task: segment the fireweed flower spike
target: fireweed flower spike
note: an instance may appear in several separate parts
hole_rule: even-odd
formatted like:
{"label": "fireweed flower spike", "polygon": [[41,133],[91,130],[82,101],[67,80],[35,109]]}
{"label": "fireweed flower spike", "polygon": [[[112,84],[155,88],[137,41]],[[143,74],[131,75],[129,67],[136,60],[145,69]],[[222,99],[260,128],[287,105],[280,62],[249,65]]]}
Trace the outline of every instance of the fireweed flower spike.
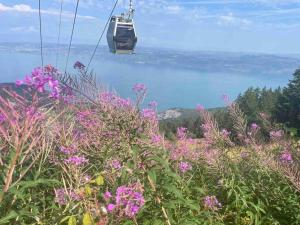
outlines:
{"label": "fireweed flower spike", "polygon": [[106,201],[108,201],[112,196],[112,194],[108,191],[106,191],[103,196]]}
{"label": "fireweed flower spike", "polygon": [[180,162],[179,165],[179,169],[182,173],[186,173],[187,171],[192,170],[192,166],[187,162]]}
{"label": "fireweed flower spike", "polygon": [[112,212],[116,206],[115,205],[110,203],[111,204],[108,204],[107,208],[108,212]]}
{"label": "fireweed flower spike", "polygon": [[272,131],[270,132],[270,136],[271,140],[276,141],[276,140],[280,140],[283,136],[284,135],[284,131],[282,130],[278,130],[276,131]]}
{"label": "fireweed flower spike", "polygon": [[4,122],[6,118],[5,117],[1,112],[0,114],[0,124]]}
{"label": "fireweed flower spike", "polygon": [[250,129],[253,131],[255,131],[261,128],[255,123],[252,123],[250,127]]}
{"label": "fireweed flower spike", "polygon": [[228,95],[224,94],[222,96],[222,100],[227,104],[231,103],[230,102],[230,99]]}
{"label": "fireweed flower spike", "polygon": [[137,184],[126,186],[121,186],[117,188],[116,194],[114,200],[115,198],[115,203],[111,203],[107,205],[107,210],[112,213],[112,212],[116,210],[127,217],[131,218],[135,216],[139,211],[141,207],[145,204],[145,200],[142,193],[138,190]]}
{"label": "fireweed flower spike", "polygon": [[78,166],[88,163],[88,159],[87,159],[83,156],[71,156],[63,161],[66,163],[72,165]]}
{"label": "fireweed flower spike", "polygon": [[113,159],[115,160],[112,160],[111,164],[112,168],[115,168],[113,169],[118,170],[122,168],[122,166],[119,160]]}
{"label": "fireweed flower spike", "polygon": [[16,83],[17,87],[23,84],[27,85],[35,89],[39,92],[42,93],[46,90],[47,85],[50,90],[50,97],[57,99],[60,97],[60,89],[58,80],[56,78],[59,74],[57,70],[53,66],[49,65],[43,68],[37,67],[39,68],[36,68],[32,71],[31,75],[27,75],[24,80],[18,80]]}
{"label": "fireweed flower spike", "polygon": [[149,101],[148,107],[155,109],[156,109],[157,105],[158,105],[156,101],[151,101],[150,103]]}
{"label": "fireweed flower spike", "polygon": [[293,159],[290,151],[286,150],[282,152],[280,156],[280,160],[284,163],[292,163],[293,161]]}
{"label": "fireweed flower spike", "polygon": [[156,112],[152,109],[147,108],[142,110],[142,114],[143,118],[152,120],[156,120]]}
{"label": "fireweed flower spike", "polygon": [[221,203],[220,203],[216,197],[217,196],[206,196],[203,201],[203,203],[205,207],[206,208],[211,210],[216,211],[220,208],[222,207]]}
{"label": "fireweed flower spike", "polygon": [[196,110],[201,113],[202,112],[203,112],[205,108],[203,107],[205,106],[199,104],[196,106]]}
{"label": "fireweed flower spike", "polygon": [[73,147],[67,147],[61,146],[60,151],[65,154],[67,155],[71,155],[76,153],[77,151],[78,150]]}
{"label": "fireweed flower spike", "polygon": [[16,86],[18,86],[18,87],[24,84],[24,81],[20,80],[17,80],[16,82]]}
{"label": "fireweed flower spike", "polygon": [[60,188],[58,189],[54,189],[55,195],[55,202],[56,202],[60,205],[65,205],[67,204],[69,200],[76,201],[78,201],[82,198],[73,190],[67,190],[67,192],[64,188]]}
{"label": "fireweed flower spike", "polygon": [[177,128],[177,138],[182,140],[183,138],[184,140],[187,136],[187,128],[182,127],[178,127],[180,128]]}
{"label": "fireweed flower spike", "polygon": [[133,91],[134,91],[138,93],[140,93],[146,91],[147,89],[145,85],[145,84],[144,84],[139,83],[135,84],[133,88],[132,87]]}
{"label": "fireweed flower spike", "polygon": [[85,65],[78,61],[76,62],[75,63],[73,67],[75,68],[73,69],[84,70],[85,69]]}

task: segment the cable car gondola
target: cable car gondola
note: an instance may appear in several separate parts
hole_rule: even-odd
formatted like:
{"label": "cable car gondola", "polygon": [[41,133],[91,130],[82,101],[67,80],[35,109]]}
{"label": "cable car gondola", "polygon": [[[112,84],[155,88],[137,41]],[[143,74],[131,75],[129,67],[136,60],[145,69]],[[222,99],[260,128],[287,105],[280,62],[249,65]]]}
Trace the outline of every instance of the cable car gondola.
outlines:
{"label": "cable car gondola", "polygon": [[113,16],[111,17],[107,33],[107,40],[110,51],[111,52],[117,54],[130,54],[134,53],[134,50],[137,42],[137,38],[134,25],[133,18],[132,20],[134,9],[133,11],[132,5],[132,1],[130,0],[130,7],[129,11],[127,15],[121,14],[121,16]]}

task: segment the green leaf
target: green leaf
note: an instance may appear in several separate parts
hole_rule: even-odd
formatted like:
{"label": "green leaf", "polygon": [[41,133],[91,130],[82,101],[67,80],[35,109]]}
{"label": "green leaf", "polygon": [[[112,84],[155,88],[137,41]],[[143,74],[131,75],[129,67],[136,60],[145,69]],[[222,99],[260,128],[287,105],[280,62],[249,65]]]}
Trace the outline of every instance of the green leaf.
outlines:
{"label": "green leaf", "polygon": [[155,185],[157,180],[155,179],[157,179],[156,172],[154,170],[150,170],[148,173],[148,174],[150,178],[154,184]]}
{"label": "green leaf", "polygon": [[0,224],[6,224],[10,222],[10,220],[15,218],[19,216],[18,215],[15,211],[10,211],[10,213],[6,216],[1,218],[0,220]]}

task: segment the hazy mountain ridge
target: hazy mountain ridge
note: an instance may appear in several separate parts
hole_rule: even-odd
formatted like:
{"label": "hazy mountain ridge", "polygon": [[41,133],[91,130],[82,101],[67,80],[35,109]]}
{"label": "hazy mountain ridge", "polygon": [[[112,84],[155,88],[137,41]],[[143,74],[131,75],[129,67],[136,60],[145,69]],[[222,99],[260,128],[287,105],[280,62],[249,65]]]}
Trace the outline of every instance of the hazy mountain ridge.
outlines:
{"label": "hazy mountain ridge", "polygon": [[[152,48],[138,47],[135,55],[114,55],[109,53],[106,46],[100,46],[97,52],[95,60],[114,61],[118,63],[134,64],[136,66],[143,66],[158,67],[163,69],[174,68],[178,69],[200,71],[203,73],[207,72],[211,73],[246,74],[252,75],[261,74],[288,75],[294,72],[300,65],[300,59],[298,55],[277,55],[253,53],[210,52],[206,51],[194,51],[196,52],[177,50],[160,49]],[[0,52],[24,53],[39,54],[40,49],[38,44],[22,43],[0,43]],[[88,57],[90,56],[95,46],[87,45],[72,45],[71,54],[82,55]],[[59,54],[66,54],[67,48],[69,46],[61,45],[58,49],[56,44],[44,44],[44,52],[48,54],[56,54],[59,49]]]}

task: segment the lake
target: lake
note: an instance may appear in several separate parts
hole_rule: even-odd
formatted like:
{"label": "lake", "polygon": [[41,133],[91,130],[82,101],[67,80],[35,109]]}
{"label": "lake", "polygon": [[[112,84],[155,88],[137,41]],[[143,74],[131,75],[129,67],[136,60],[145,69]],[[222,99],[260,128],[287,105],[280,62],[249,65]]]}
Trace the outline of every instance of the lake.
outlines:
{"label": "lake", "polygon": [[[227,94],[232,100],[239,94],[251,86],[258,87],[269,87],[273,88],[286,85],[292,76],[292,71],[297,68],[290,68],[291,73],[282,72],[268,74],[265,70],[263,74],[256,73],[251,76],[249,73],[237,72],[232,73],[227,71],[222,72],[218,71],[208,72],[207,69],[201,72],[201,68],[193,69],[179,68],[171,65],[159,66],[148,64],[146,59],[137,63],[132,63],[122,60],[125,57],[135,57],[133,56],[120,56],[101,57],[101,53],[94,60],[90,67],[97,75],[98,82],[104,84],[117,91],[123,97],[135,97],[132,88],[135,83],[143,83],[148,87],[148,92],[146,102],[154,100],[158,102],[159,110],[178,107],[183,108],[195,108],[196,104],[201,104],[208,108],[223,106],[222,95]],[[0,51],[0,82],[13,82],[17,79],[22,79],[25,75],[30,73],[33,68],[40,65],[40,55],[36,52]],[[70,57],[68,71],[72,71],[72,66],[74,62],[78,60],[84,62],[88,61],[87,54],[79,54],[77,52]],[[44,56],[45,60],[45,64],[51,64],[55,65],[56,57],[56,53],[46,51]],[[60,55],[58,68],[64,71],[65,57]]]}

